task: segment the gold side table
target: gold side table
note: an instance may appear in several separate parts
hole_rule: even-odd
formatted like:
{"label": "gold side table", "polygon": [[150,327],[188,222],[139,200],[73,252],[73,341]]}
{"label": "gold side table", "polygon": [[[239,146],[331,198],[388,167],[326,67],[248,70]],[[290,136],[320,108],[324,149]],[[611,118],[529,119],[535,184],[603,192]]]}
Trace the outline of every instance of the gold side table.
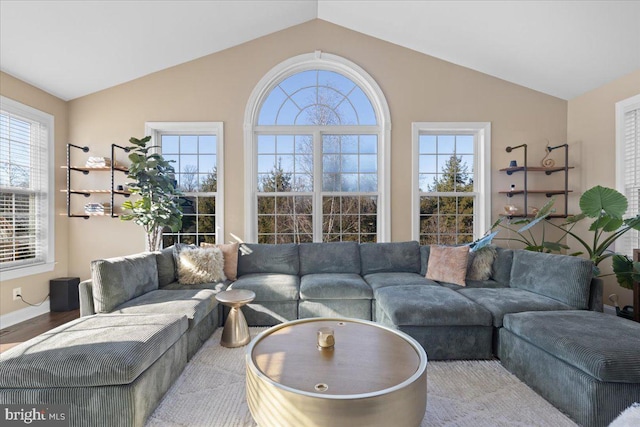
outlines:
{"label": "gold side table", "polygon": [[225,323],[220,343],[222,346],[232,348],[246,345],[250,340],[250,334],[246,320],[240,308],[255,299],[255,295],[254,291],[238,289],[239,290],[230,290],[221,292],[216,295],[217,301],[226,306],[231,308]]}

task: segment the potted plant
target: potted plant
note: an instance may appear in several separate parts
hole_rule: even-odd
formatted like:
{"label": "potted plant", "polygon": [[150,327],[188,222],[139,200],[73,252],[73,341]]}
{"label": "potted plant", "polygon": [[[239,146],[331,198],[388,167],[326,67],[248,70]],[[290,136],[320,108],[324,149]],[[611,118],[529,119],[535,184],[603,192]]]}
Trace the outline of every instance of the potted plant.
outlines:
{"label": "potted plant", "polygon": [[[585,249],[571,254],[576,255],[586,254],[594,264],[594,273],[599,276],[600,272],[598,265],[604,260],[615,255],[615,252],[608,249],[618,238],[631,229],[640,230],[640,213],[633,218],[622,219],[627,209],[628,203],[626,197],[616,190],[600,186],[596,186],[586,191],[581,197],[579,203],[581,214],[570,216],[565,223],[559,225],[549,220],[548,216],[553,212],[551,207],[553,199],[541,209],[533,220],[526,219],[514,223],[526,223],[523,227],[515,231],[519,237],[506,239],[520,241],[526,245],[526,249],[543,252],[558,252],[571,248],[560,242],[568,235],[572,237]],[[536,242],[529,229],[539,223],[556,228],[562,232],[560,238],[555,241],[545,241],[544,229],[541,242]],[[573,231],[575,225],[587,218],[593,219],[588,231],[593,232],[592,238],[584,238]],[[500,219],[493,226],[505,227]],[[525,232],[529,233],[528,237]]]}
{"label": "potted plant", "polygon": [[126,200],[122,206],[126,211],[120,218],[126,221],[133,221],[143,227],[146,234],[146,247],[150,252],[161,249],[163,228],[168,227],[174,232],[180,229],[182,222],[182,213],[180,209],[178,197],[182,194],[176,187],[175,178],[175,172],[169,161],[165,160],[162,155],[152,152],[152,146],[146,146],[152,137],[147,136],[141,140],[133,137],[129,140],[134,146],[129,147],[129,155],[130,165],[127,178],[134,180],[128,184],[131,193],[140,196],[133,200]]}

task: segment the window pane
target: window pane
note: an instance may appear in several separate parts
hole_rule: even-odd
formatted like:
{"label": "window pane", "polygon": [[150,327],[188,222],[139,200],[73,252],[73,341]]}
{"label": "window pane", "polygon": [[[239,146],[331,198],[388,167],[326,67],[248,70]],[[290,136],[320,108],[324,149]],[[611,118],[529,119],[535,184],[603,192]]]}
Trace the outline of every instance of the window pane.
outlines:
{"label": "window pane", "polygon": [[325,196],[322,203],[323,215],[323,241],[372,241],[372,236],[377,236],[377,196],[364,197],[356,196]]}
{"label": "window pane", "polygon": [[163,234],[163,244],[188,243],[198,244],[204,241],[215,243],[217,234],[216,199],[217,195],[211,196],[199,195],[203,193],[218,193],[217,178],[218,163],[217,148],[217,135],[207,134],[170,135],[166,134],[160,136],[162,143],[162,155],[167,160],[173,160],[177,162],[172,164],[176,170],[176,179],[179,187],[185,194],[180,200],[180,207],[183,213],[181,229],[175,233],[168,229]]}
{"label": "window pane", "polygon": [[50,147],[47,129],[48,121],[37,113],[26,113],[34,117],[24,117],[16,115],[9,111],[13,107],[9,101],[0,114],[0,269],[34,265],[54,260],[48,252],[48,235],[47,230],[50,214],[47,203],[50,189],[47,159]]}
{"label": "window pane", "polygon": [[373,107],[367,95],[352,81],[346,77],[333,71],[311,70],[295,74],[283,80],[269,93],[260,109],[258,125],[358,125],[376,125],[377,121]]}

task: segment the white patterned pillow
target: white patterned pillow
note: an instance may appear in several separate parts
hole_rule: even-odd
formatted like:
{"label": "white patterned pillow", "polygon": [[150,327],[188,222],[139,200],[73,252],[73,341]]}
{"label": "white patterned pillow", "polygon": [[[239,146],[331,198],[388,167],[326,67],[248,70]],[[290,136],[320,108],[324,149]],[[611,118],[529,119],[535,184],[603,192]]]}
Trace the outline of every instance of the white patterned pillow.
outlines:
{"label": "white patterned pillow", "polygon": [[179,283],[186,285],[195,285],[203,283],[212,283],[226,280],[223,269],[224,260],[220,249],[213,247],[208,248],[188,247],[182,247],[178,253],[177,260],[177,274]]}

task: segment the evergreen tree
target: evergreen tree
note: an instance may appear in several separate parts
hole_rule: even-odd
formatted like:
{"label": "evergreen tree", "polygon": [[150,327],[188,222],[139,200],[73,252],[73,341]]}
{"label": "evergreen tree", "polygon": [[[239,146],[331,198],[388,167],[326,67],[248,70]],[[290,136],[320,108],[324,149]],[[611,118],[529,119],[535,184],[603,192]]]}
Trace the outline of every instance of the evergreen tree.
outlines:
{"label": "evergreen tree", "polygon": [[447,162],[438,178],[434,178],[433,183],[428,186],[427,192],[455,192],[461,194],[457,196],[422,197],[420,203],[420,225],[421,243],[457,244],[471,242],[473,238],[473,197],[465,196],[464,192],[473,192],[473,178],[462,158],[452,155]]}

